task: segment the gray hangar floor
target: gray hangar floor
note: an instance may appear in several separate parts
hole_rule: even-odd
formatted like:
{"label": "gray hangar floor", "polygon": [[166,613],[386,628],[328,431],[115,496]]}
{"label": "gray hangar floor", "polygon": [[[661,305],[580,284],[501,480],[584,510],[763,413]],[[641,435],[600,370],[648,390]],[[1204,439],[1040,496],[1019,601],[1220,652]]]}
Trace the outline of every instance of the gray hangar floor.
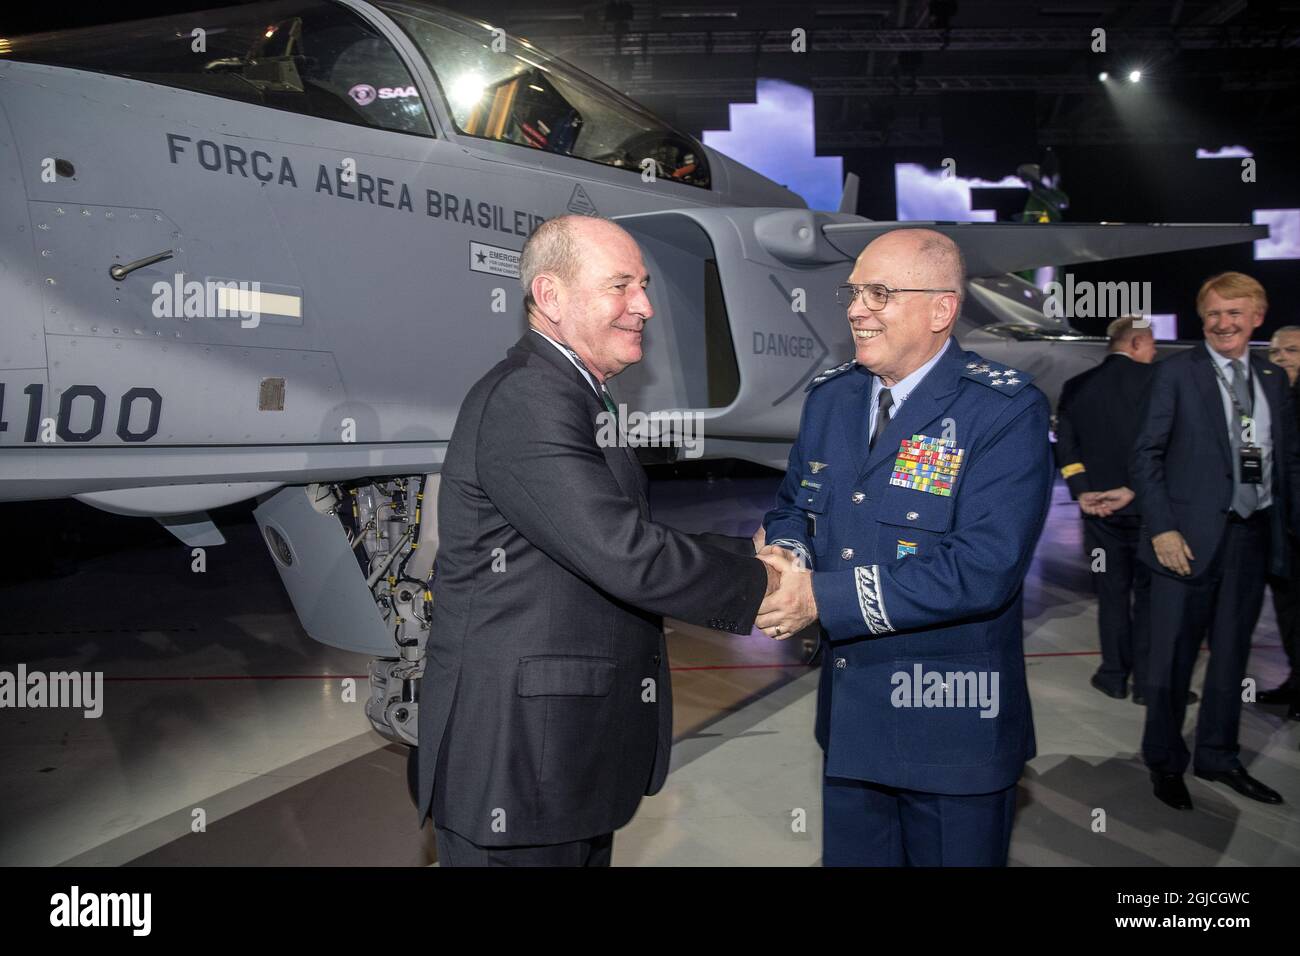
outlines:
{"label": "gray hangar floor", "polygon": [[[366,659],[315,643],[303,633],[246,509],[222,525],[230,544],[209,550],[206,574],[189,573],[190,553],[152,521],[106,515],[72,502],[5,505],[5,527],[27,524],[29,532],[8,538],[12,567],[0,581],[0,669],[102,670],[107,706],[98,720],[56,709],[0,709],[0,864],[175,865],[423,865],[436,861],[430,828],[419,831],[407,792],[404,750],[371,731],[364,715]],[[1196,811],[1176,812],[1155,801],[1138,750],[1144,711],[1130,701],[1106,698],[1087,684],[1098,663],[1096,617],[1075,507],[1060,484],[1026,587],[1026,651],[1039,750],[1020,782],[1012,865],[1300,865],[1300,723],[1284,721],[1282,708],[1246,704],[1241,725],[1243,760],[1252,773],[1284,794],[1285,805],[1267,807],[1187,775]],[[820,859],[820,752],[811,737],[817,674],[805,664],[808,643],[726,635],[669,621],[668,639],[674,674],[676,741],[672,774],[615,840],[614,865],[816,865]],[[656,517],[685,529],[749,534],[770,502],[776,478],[655,481]],[[1287,670],[1271,609],[1266,607],[1254,639],[1249,670],[1263,688],[1276,685]],[[341,702],[340,681],[357,678],[358,703]],[[62,539],[42,553],[18,550],[54,536]],[[1106,831],[1094,831],[1095,808],[1106,810]],[[805,811],[803,833],[791,824]],[[1205,652],[1192,686],[1199,688]],[[199,809],[206,826],[194,833]]]}

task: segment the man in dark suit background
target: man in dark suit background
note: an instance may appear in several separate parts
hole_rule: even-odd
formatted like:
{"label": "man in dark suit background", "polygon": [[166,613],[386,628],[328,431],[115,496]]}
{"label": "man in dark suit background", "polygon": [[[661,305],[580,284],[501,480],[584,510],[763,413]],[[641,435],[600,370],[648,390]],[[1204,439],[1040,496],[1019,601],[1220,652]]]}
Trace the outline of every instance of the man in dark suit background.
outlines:
{"label": "man in dark suit background", "polygon": [[1292,400],[1281,369],[1249,354],[1250,333],[1262,324],[1267,305],[1264,289],[1254,278],[1229,271],[1206,280],[1196,297],[1206,342],[1157,364],[1131,468],[1142,516],[1141,555],[1154,572],[1151,588],[1152,624],[1143,756],[1151,771],[1156,797],[1174,808],[1191,809],[1191,800],[1182,776],[1191,756],[1181,734],[1189,683],[1202,637],[1208,626],[1210,654],[1197,724],[1193,770],[1199,778],[1226,783],[1243,795],[1267,803],[1282,803],[1281,795],[1248,774],[1239,759],[1238,732],[1243,680],[1267,573],[1287,574],[1286,530],[1300,510],[1300,452]]}
{"label": "man in dark suit background", "polygon": [[670,678],[661,615],[737,633],[749,633],[763,596],[774,588],[779,575],[754,556],[750,540],[682,533],[650,521],[645,473],[626,444],[602,441],[616,408],[605,383],[642,357],[642,334],[653,311],[644,289],[650,278],[632,236],[610,221],[570,215],[543,223],[525,245],[520,265],[529,329],[503,360],[472,388],[462,405],[443,466],[439,502],[440,542],[419,715],[419,808],[421,824],[431,810],[442,865],[609,865],[613,831],[632,818],[642,795],[659,790],[668,772],[672,711]]}
{"label": "man in dark suit background", "polygon": [[[1271,577],[1270,582],[1280,637],[1290,669],[1288,678],[1278,687],[1260,692],[1257,699],[1260,704],[1288,704],[1287,718],[1300,721],[1300,546],[1295,535],[1288,535],[1290,566],[1290,577]],[[1270,339],[1269,360],[1287,372],[1292,400],[1300,415],[1300,396],[1297,392],[1297,382],[1300,378],[1300,326],[1291,325],[1278,328]]]}
{"label": "man in dark suit background", "polygon": [[[1156,349],[1149,323],[1135,324],[1135,316],[1116,318],[1108,327],[1108,354],[1101,364],[1065,382],[1058,403],[1056,457],[1060,472],[1084,514],[1084,545],[1093,573],[1093,585],[1098,598],[1098,622],[1102,660],[1091,680],[1092,686],[1111,697],[1125,699],[1131,675],[1134,703],[1145,703],[1144,686],[1149,635],[1149,569],[1136,558],[1140,518],[1127,468],[1140,422],[1139,412],[1149,386]],[[1099,567],[1095,561],[1099,549],[1105,563]]]}

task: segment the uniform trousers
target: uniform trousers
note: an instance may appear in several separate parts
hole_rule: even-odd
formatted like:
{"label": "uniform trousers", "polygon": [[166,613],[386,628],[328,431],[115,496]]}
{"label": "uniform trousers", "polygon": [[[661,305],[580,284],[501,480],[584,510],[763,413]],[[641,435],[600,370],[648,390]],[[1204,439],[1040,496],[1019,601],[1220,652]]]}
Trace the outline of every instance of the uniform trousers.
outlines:
{"label": "uniform trousers", "polygon": [[1006,866],[1016,802],[1016,785],[987,794],[951,795],[900,789],[861,780],[825,776],[823,780],[823,865],[828,867],[951,866]]}
{"label": "uniform trousers", "polygon": [[1108,518],[1084,517],[1084,543],[1091,562],[1097,549],[1101,549],[1105,559],[1104,570],[1094,570],[1092,574],[1094,589],[1098,597],[1098,620],[1102,661],[1095,677],[1113,694],[1125,693],[1130,676],[1134,693],[1143,693],[1149,652],[1151,571],[1137,556],[1140,518],[1136,516],[1113,516]]}

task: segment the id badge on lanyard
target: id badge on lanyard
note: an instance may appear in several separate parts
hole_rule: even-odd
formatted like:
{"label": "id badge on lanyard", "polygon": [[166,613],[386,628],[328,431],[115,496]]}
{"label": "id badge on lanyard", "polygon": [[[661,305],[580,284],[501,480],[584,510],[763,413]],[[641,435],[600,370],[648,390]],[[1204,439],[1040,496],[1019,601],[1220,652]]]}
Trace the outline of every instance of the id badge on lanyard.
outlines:
{"label": "id badge on lanyard", "polygon": [[1253,416],[1254,395],[1253,386],[1253,376],[1247,371],[1247,389],[1251,402],[1251,407],[1249,411],[1241,406],[1232,388],[1216,363],[1213,369],[1224,386],[1240,427],[1238,452],[1239,466],[1238,471],[1240,483],[1244,485],[1261,485],[1263,481],[1263,455],[1262,448],[1256,444],[1255,423]]}
{"label": "id badge on lanyard", "polygon": [[1254,443],[1254,434],[1255,424],[1252,416],[1239,415],[1239,423],[1242,430],[1242,441],[1239,451],[1239,465],[1240,483],[1244,485],[1259,485],[1263,483],[1263,461],[1262,448]]}

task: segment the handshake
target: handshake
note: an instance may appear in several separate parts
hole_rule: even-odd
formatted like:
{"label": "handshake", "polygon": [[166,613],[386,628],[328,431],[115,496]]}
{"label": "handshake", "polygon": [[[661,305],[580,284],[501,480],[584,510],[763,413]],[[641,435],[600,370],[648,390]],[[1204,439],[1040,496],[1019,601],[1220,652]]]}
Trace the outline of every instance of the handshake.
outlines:
{"label": "handshake", "polygon": [[757,559],[766,565],[768,578],[766,594],[756,616],[756,624],[766,635],[774,639],[783,640],[802,630],[818,618],[818,612],[812,586],[811,573],[796,554],[775,545],[766,545],[764,529],[760,526],[753,539]]}

